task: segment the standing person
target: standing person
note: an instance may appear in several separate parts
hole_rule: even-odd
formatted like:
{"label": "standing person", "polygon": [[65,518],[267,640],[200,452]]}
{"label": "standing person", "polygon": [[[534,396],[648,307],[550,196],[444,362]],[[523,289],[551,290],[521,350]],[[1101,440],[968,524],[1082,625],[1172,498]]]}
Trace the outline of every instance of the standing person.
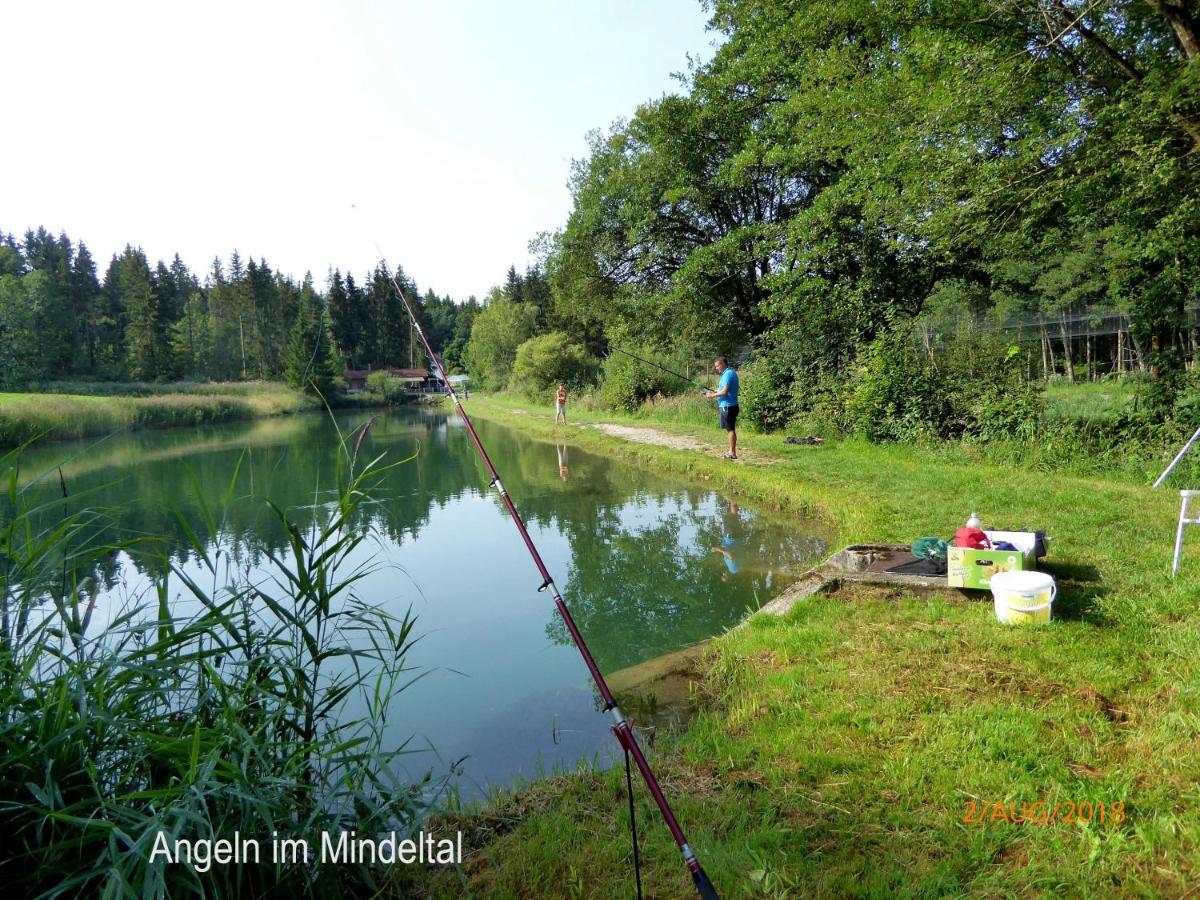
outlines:
{"label": "standing person", "polygon": [[736,371],[728,366],[725,356],[718,356],[714,361],[714,369],[720,376],[717,389],[706,391],[706,396],[710,399],[716,399],[719,413],[720,427],[729,433],[729,451],[721,456],[725,459],[737,460],[737,446],[736,423],[739,410],[738,401],[739,381]]}
{"label": "standing person", "polygon": [[557,425],[561,415],[563,425],[566,424],[566,410],[567,390],[564,384],[560,383],[557,388],[556,393],[556,417],[555,421]]}

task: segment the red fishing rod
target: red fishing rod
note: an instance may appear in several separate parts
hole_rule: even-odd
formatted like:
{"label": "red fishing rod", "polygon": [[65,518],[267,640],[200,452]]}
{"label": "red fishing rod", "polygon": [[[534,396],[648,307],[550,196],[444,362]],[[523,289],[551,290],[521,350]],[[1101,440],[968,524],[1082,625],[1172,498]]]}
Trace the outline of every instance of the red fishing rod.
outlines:
{"label": "red fishing rod", "polygon": [[465,427],[491,478],[490,484],[496,488],[508,513],[519,532],[543,581],[537,592],[548,591],[588,669],[604,703],[604,709],[610,713],[615,724],[610,728],[623,749],[634,761],[648,788],[690,871],[698,893],[705,900],[719,900],[717,892],[687,841],[683,831],[642,751],[630,724],[619,708],[561,594],[557,588],[512,500],[502,484],[500,477],[448,377],[440,360],[434,352],[406,295],[380,249],[380,256],[399,298],[404,306],[427,354],[438,373]]}

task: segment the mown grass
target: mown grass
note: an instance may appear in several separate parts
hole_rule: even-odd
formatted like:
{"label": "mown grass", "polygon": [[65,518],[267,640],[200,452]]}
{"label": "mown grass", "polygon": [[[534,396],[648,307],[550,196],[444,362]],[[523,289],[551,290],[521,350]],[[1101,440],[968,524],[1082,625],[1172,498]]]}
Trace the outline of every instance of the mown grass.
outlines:
{"label": "mown grass", "polygon": [[[1200,550],[1193,540],[1178,582],[1168,577],[1178,494],[1152,490],[1127,471],[1116,477],[1062,474],[999,464],[966,447],[879,446],[844,440],[819,447],[785,446],[782,435],[745,435],[742,465],[716,459],[723,437],[714,426],[683,426],[575,409],[575,419],[647,424],[709,441],[712,455],[622,442],[589,427],[555,427],[550,411],[496,398],[472,398],[468,409],[547,439],[562,439],[661,469],[688,473],[734,495],[823,517],[842,542],[897,541],[951,532],[973,509],[994,527],[1042,528],[1054,537],[1046,563],[1061,587],[1052,624],[1037,628],[1001,627],[987,598],[860,590],[806,599],[784,619],[758,617],[715,642],[699,692],[703,712],[689,730],[655,755],[667,793],[722,896],[883,895],[1182,896],[1200,885]],[[519,896],[629,896],[633,890],[623,772],[616,770],[536,784],[459,820],[472,834],[474,851],[462,872],[423,872],[419,890],[440,895]],[[689,896],[692,888],[677,853],[645,792],[638,788],[638,814],[648,895]],[[1124,803],[1122,822],[965,823],[966,803],[1009,805]]]}
{"label": "mown grass", "polygon": [[201,383],[164,386],[141,386],[149,390],[136,394],[137,385],[129,385],[127,394],[37,393],[0,393],[0,446],[17,446],[37,437],[48,439],[69,439],[137,429],[203,425],[317,409],[316,400],[282,385],[264,382],[232,384]]}

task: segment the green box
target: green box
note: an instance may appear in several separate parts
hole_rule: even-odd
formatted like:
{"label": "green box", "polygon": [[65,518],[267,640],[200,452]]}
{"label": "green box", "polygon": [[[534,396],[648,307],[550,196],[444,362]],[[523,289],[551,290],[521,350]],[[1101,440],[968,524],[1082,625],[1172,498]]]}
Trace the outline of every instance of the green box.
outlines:
{"label": "green box", "polygon": [[987,535],[991,541],[1006,541],[1021,549],[1015,551],[993,550],[979,550],[967,548],[949,547],[947,553],[947,577],[949,586],[988,590],[992,575],[998,572],[1036,569],[1035,545],[1037,534],[1030,532],[987,531]]}

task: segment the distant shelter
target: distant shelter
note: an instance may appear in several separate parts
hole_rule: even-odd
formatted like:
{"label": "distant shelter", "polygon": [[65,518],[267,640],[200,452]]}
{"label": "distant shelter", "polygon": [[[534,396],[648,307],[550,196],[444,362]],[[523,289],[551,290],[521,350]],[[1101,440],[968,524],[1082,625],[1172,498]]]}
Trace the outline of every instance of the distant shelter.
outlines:
{"label": "distant shelter", "polygon": [[367,389],[369,376],[375,372],[383,372],[395,379],[404,382],[406,391],[413,393],[443,392],[443,388],[439,379],[430,370],[423,368],[399,368],[390,367],[378,369],[348,369],[343,373],[347,392],[361,392]]}

